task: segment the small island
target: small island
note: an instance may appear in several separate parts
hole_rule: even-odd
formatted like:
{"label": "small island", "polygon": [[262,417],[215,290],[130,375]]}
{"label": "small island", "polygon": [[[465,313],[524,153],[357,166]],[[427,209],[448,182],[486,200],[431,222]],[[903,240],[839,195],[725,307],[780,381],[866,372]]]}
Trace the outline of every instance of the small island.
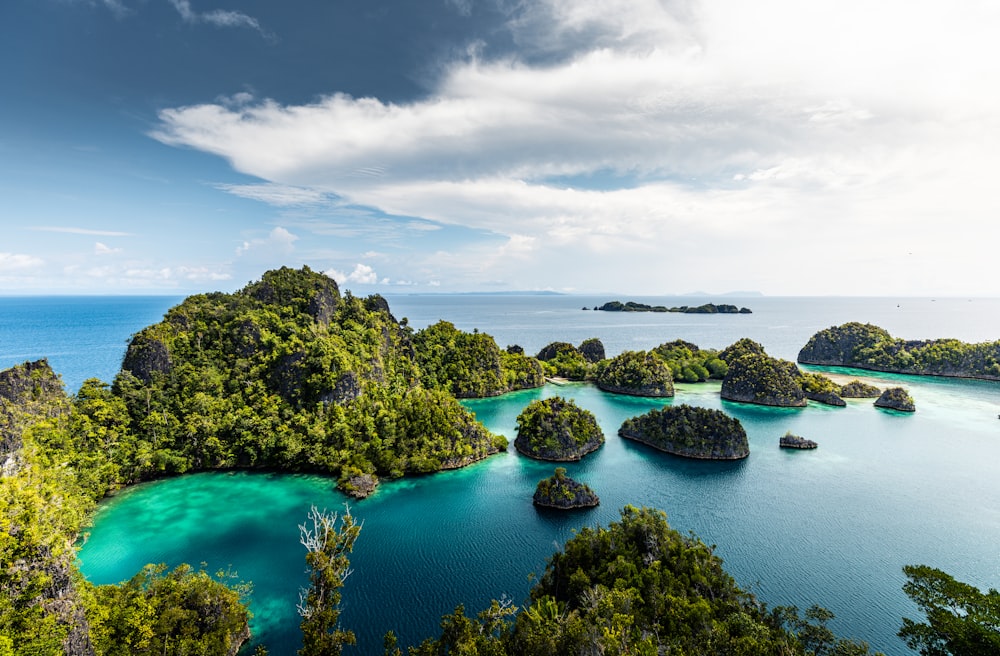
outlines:
{"label": "small island", "polygon": [[520,453],[536,459],[554,461],[576,461],[604,444],[605,437],[592,413],[576,405],[572,400],[559,397],[552,397],[547,399],[533,401],[517,417],[517,436],[513,444]]}
{"label": "small island", "polygon": [[819,446],[816,442],[793,434],[789,431],[779,439],[779,446],[782,448],[787,448],[807,450],[810,449],[815,449]]}
{"label": "small island", "polygon": [[614,312],[664,312],[702,314],[748,314],[752,313],[751,309],[728,304],[718,304],[708,303],[698,306],[680,306],[668,307],[660,305],[655,306],[631,301],[625,302],[611,301],[599,306],[595,306],[594,310]]}
{"label": "small island", "polygon": [[916,411],[913,399],[905,389],[898,387],[886,389],[874,403],[876,407],[911,413]]}
{"label": "small island", "polygon": [[799,383],[807,399],[828,405],[840,407],[846,406],[846,403],[840,394],[841,388],[831,379],[818,373],[804,372],[799,380]]}
{"label": "small island", "polygon": [[596,379],[597,386],[604,391],[635,396],[652,397],[674,397],[674,388],[671,370],[663,360],[653,354],[642,351],[627,351],[612,359],[599,368]]}
{"label": "small island", "polygon": [[599,503],[599,498],[589,486],[576,481],[566,475],[566,469],[562,467],[557,467],[552,477],[540,481],[533,496],[533,503],[537,506],[565,510],[596,507]]}
{"label": "small island", "polygon": [[619,435],[624,438],[634,440],[670,454],[689,458],[715,460],[736,460],[746,458],[749,454],[749,447],[746,433],[740,422],[721,411],[682,404],[678,406],[667,407],[662,410],[653,410],[643,415],[626,420],[619,429]]}
{"label": "small island", "polygon": [[768,356],[760,345],[750,340],[741,340],[723,351],[720,356],[729,366],[721,388],[721,398],[731,401],[781,407],[803,407],[807,405],[807,398],[800,383],[802,375],[794,363]]}
{"label": "small island", "polygon": [[841,387],[840,396],[844,398],[878,398],[881,394],[882,390],[876,386],[865,383],[856,379],[849,382]]}

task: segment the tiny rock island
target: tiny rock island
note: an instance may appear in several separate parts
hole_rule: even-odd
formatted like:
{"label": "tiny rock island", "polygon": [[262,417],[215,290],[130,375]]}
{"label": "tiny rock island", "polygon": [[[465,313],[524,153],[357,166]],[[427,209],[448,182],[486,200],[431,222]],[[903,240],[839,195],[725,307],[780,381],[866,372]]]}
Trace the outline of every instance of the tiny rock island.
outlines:
{"label": "tiny rock island", "polygon": [[576,481],[566,475],[566,469],[562,467],[557,467],[552,477],[540,481],[533,496],[533,503],[539,506],[564,510],[594,507],[599,505],[599,498],[589,486]]}
{"label": "tiny rock island", "polygon": [[875,407],[885,408],[903,412],[915,412],[916,408],[913,399],[905,389],[898,387],[886,389],[874,403]]}
{"label": "tiny rock island", "polygon": [[784,448],[801,449],[806,450],[811,449],[815,449],[819,446],[815,441],[806,439],[800,436],[795,435],[790,432],[786,432],[779,440],[779,447]]}
{"label": "tiny rock island", "polygon": [[516,449],[522,454],[537,459],[555,461],[575,461],[600,447],[604,442],[604,435],[592,413],[579,407],[571,400],[560,397],[553,397],[548,399],[532,401],[517,418],[517,436],[514,443]]}
{"label": "tiny rock island", "polygon": [[750,454],[747,435],[739,420],[728,416],[722,411],[683,405],[667,407],[662,410],[653,410],[643,415],[626,420],[619,429],[619,436],[637,441],[670,454],[696,459],[733,460],[745,458]]}
{"label": "tiny rock island", "polygon": [[856,379],[849,382],[841,387],[840,396],[844,398],[878,398],[881,394],[882,390],[875,386]]}

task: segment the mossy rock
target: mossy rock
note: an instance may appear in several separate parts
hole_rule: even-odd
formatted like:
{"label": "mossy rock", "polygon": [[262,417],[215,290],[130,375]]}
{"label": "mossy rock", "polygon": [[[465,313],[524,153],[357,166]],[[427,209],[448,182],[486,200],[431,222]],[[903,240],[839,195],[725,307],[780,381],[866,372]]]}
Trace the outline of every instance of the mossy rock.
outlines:
{"label": "mossy rock", "polygon": [[886,389],[874,403],[875,407],[890,409],[902,412],[915,412],[916,408],[913,399],[905,389],[898,387]]}
{"label": "mossy rock", "polygon": [[723,411],[683,405],[667,407],[662,410],[653,410],[643,415],[626,420],[618,431],[621,437],[638,441],[671,454],[690,458],[716,460],[735,460],[745,458],[750,454],[747,435],[739,420],[728,416]]}
{"label": "mossy rock", "polygon": [[599,498],[589,486],[576,481],[566,475],[566,468],[557,467],[552,477],[540,481],[533,496],[533,503],[538,506],[564,510],[595,507],[599,504]]}

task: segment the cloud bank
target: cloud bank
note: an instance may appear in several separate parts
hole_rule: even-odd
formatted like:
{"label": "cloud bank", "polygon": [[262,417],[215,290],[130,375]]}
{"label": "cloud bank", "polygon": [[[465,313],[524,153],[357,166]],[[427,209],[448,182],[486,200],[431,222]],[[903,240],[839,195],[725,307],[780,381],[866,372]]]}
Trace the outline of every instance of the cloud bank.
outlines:
{"label": "cloud bank", "polygon": [[[1000,161],[1000,88],[995,84],[1000,10],[983,1],[945,11],[939,2],[889,0],[878,5],[852,0],[811,2],[712,0],[629,0],[610,14],[604,2],[546,0],[512,13],[509,28],[522,54],[486,61],[473,57],[450,63],[429,97],[403,105],[334,93],[306,106],[253,99],[165,109],[153,136],[164,143],[198,149],[227,159],[236,170],[267,181],[260,185],[229,187],[227,191],[280,206],[331,199],[405,216],[502,234],[504,246],[429,255],[421,265],[437,267],[440,278],[550,286],[660,293],[700,287],[763,289],[771,293],[881,293],[871,282],[883,276],[905,293],[989,292],[974,286],[988,277],[997,208],[992,177]],[[374,279],[357,269],[346,277]],[[947,269],[955,279],[934,274]]]}

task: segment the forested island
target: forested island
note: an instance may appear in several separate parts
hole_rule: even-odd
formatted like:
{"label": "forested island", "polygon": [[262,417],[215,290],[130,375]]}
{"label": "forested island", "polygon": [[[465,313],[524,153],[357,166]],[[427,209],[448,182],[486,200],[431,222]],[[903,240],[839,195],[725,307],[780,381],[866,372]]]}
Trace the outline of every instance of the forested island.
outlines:
{"label": "forested island", "polygon": [[593,413],[576,405],[574,401],[560,397],[553,397],[546,399],[533,401],[517,416],[517,435],[513,445],[520,453],[536,459],[555,461],[575,461],[597,449],[604,443],[605,437]]}
{"label": "forested island", "polygon": [[746,433],[738,419],[730,417],[721,411],[682,404],[678,406],[668,406],[661,410],[652,410],[641,416],[626,420],[619,429],[619,436],[637,441],[674,455],[698,459],[721,460],[736,460],[746,458],[749,454],[749,446]]}
{"label": "forested island", "polygon": [[848,367],[893,373],[1000,380],[1000,341],[971,344],[954,339],[906,340],[892,337],[887,331],[876,325],[852,322],[822,330],[813,335],[798,354],[798,363]]}
{"label": "forested island", "polygon": [[708,303],[697,306],[678,306],[668,307],[660,305],[652,305],[629,301],[625,302],[617,301],[611,301],[599,306],[595,306],[593,310],[615,312],[665,312],[699,314],[748,314],[752,313],[751,309],[728,304],[720,304]]}
{"label": "forested island", "polygon": [[[595,380],[611,366],[598,339],[555,349],[544,363],[512,347],[502,351],[486,333],[465,333],[442,321],[418,332],[394,317],[382,297],[356,298],[321,273],[282,268],[235,292],[193,295],[131,338],[120,374],[110,383],[90,378],[70,397],[46,361],[26,363],[0,373],[0,655],[235,654],[249,636],[248,585],[185,565],[169,570],[154,563],[117,586],[92,586],[77,571],[74,546],[99,500],[113,491],[141,481],[202,470],[247,469],[326,473],[348,494],[370,494],[380,480],[461,467],[506,449],[506,438],[490,434],[456,399],[540,386],[550,370],[573,369],[585,380]],[[870,654],[867,644],[836,638],[825,625],[833,615],[823,609],[768,608],[733,582],[709,546],[671,529],[660,511],[627,507],[608,528],[583,528],[552,557],[523,609],[499,600],[473,618],[461,606],[441,620],[441,633],[408,650],[414,656],[443,654],[714,653],[817,655]],[[926,654],[996,653],[1000,646],[997,591],[984,593],[929,567],[910,567],[906,590],[929,620],[904,622],[899,635]],[[361,527],[347,512],[339,517],[312,509],[300,528],[309,585],[300,601],[303,655],[337,654],[354,642],[350,629],[338,624],[340,592]],[[747,383],[755,372],[779,368],[800,387],[828,393],[827,384],[766,361],[762,348],[742,342],[719,353],[676,340],[643,354],[643,366],[686,382],[735,378],[736,386],[771,387],[769,394],[793,394],[785,377]],[[745,444],[725,413],[681,406],[661,412],[680,418],[675,423],[652,413],[623,424],[622,430],[694,454],[739,458]],[[563,406],[528,413],[526,427],[539,417],[586,417]],[[390,632],[384,653],[402,656]],[[596,439],[591,426],[583,434],[583,450]]]}

